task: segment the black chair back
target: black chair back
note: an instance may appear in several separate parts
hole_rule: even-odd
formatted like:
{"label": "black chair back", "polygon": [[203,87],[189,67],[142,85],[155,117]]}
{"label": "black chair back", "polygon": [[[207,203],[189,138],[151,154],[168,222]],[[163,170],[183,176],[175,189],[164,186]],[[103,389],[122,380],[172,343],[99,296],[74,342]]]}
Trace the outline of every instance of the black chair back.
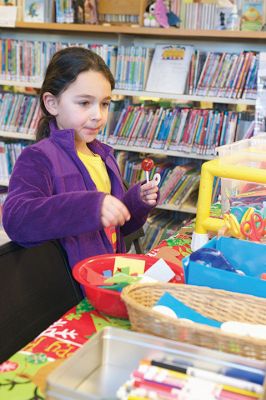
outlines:
{"label": "black chair back", "polygon": [[51,241],[38,246],[30,248],[24,248],[12,242],[0,246],[0,363],[6,360],[13,354],[32,340],[52,323],[58,319],[69,309],[80,302],[83,296],[79,286],[72,276],[65,253],[57,241]]}

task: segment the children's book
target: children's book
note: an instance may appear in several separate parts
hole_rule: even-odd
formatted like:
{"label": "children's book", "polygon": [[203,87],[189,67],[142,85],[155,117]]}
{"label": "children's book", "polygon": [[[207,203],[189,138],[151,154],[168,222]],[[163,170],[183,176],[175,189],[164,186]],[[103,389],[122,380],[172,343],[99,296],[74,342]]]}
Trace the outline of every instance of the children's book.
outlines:
{"label": "children's book", "polygon": [[15,27],[18,14],[18,8],[15,1],[5,1],[1,2],[0,0],[0,26],[8,27]]}
{"label": "children's book", "polygon": [[157,45],[152,60],[146,88],[147,91],[166,93],[184,94],[187,79],[192,55],[195,49],[191,46],[179,45]]}
{"label": "children's book", "polygon": [[215,29],[220,30],[239,30],[239,18],[238,16],[236,7],[233,7],[233,5],[229,3],[230,5],[231,6],[224,7],[218,6],[216,7],[215,18]]}
{"label": "children's book", "polygon": [[241,30],[261,31],[264,22],[263,19],[264,12],[263,7],[263,0],[243,0],[242,5],[241,26]]}
{"label": "children's book", "polygon": [[27,22],[45,22],[45,0],[25,0],[24,3],[24,21]]}

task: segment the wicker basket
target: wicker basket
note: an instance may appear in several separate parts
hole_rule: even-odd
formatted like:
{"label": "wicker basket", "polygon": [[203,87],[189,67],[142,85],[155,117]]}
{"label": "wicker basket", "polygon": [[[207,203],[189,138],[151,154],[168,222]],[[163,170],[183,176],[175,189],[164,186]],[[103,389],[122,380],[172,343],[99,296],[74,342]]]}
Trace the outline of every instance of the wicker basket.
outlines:
{"label": "wicker basket", "polygon": [[123,289],[122,294],[122,298],[126,305],[133,330],[152,334],[170,339],[189,343],[195,345],[230,353],[262,360],[266,360],[266,339],[258,339],[247,336],[243,336],[236,334],[226,333],[219,329],[202,324],[180,321],[164,315],[152,310],[153,306],[166,291],[187,305],[205,316],[222,322],[229,321],[235,321],[259,324],[266,324],[266,299],[257,297],[204,287],[178,284],[142,284],[130,285]]}

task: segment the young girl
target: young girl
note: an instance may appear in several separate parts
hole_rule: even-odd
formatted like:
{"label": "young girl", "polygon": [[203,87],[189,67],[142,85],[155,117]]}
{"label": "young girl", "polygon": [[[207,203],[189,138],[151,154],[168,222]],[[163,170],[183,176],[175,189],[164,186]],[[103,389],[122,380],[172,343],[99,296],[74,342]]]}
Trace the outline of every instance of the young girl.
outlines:
{"label": "young girl", "polygon": [[97,134],[106,125],[114,78],[102,58],[91,51],[80,47],[69,47],[58,52],[51,59],[40,93],[40,102],[43,115],[37,130],[37,142],[24,150],[17,161],[10,180],[8,196],[3,208],[3,225],[10,238],[24,246],[29,247],[51,239],[59,239],[66,251],[71,267],[84,258],[100,254],[125,252],[123,237],[140,228],[144,223],[151,208],[156,205],[158,187],[152,182],[135,185],[125,192],[119,169],[111,148],[96,139]]}

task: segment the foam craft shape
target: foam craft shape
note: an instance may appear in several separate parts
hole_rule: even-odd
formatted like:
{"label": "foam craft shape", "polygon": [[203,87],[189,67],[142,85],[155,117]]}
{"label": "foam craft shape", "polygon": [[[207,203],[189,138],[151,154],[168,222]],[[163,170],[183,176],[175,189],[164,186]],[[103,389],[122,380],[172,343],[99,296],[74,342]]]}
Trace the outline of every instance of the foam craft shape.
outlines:
{"label": "foam craft shape", "polygon": [[158,306],[158,305],[168,307],[172,310],[174,311],[178,318],[183,318],[188,319],[194,322],[203,324],[215,327],[220,328],[222,323],[216,320],[206,317],[177,299],[169,293],[165,292],[157,302],[155,305]]}
{"label": "foam craft shape", "polygon": [[154,280],[162,282],[168,282],[176,275],[173,271],[169,266],[163,259],[160,259],[154,263],[144,274],[144,276],[147,276],[154,279]]}
{"label": "foam craft shape", "polygon": [[107,270],[103,271],[103,276],[106,278],[112,277],[113,273],[113,271],[111,270]]}
{"label": "foam craft shape", "polygon": [[105,283],[106,279],[104,276],[96,272],[91,269],[88,269],[87,272],[86,280],[91,284],[96,286],[107,285],[109,284],[107,283],[108,284]]}
{"label": "foam craft shape", "polygon": [[124,283],[124,282],[129,284],[131,283],[135,283],[140,280],[140,278],[132,276],[127,275],[122,273],[116,273],[115,275],[105,280],[105,285],[110,283],[114,284],[115,283],[119,284],[120,283]]}

